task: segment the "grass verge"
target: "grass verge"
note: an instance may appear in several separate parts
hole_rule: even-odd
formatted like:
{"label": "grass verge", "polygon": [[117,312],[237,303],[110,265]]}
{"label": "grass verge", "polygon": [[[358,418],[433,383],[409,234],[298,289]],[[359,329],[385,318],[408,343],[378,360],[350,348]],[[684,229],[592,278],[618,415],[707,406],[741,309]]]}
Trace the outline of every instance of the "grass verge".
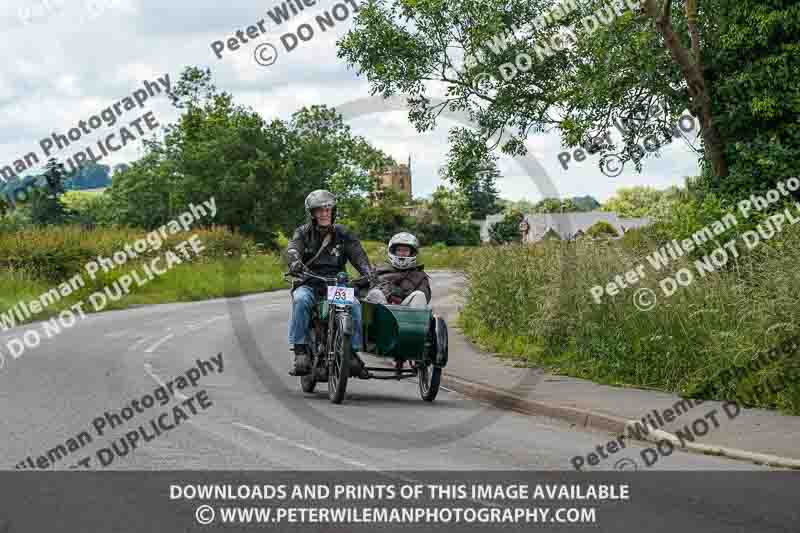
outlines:
{"label": "grass verge", "polygon": [[[657,273],[644,258],[661,244],[634,233],[630,238],[611,242],[545,242],[532,246],[508,246],[479,250],[467,267],[468,293],[460,321],[465,333],[483,347],[559,373],[611,385],[653,388],[695,397],[735,400],[747,406],[774,408],[800,415],[800,362],[796,349],[769,359],[767,351],[800,336],[800,241],[800,226],[788,226],[773,239],[731,261],[719,271],[698,277],[694,257],[683,257]],[[635,286],[596,304],[589,289],[607,282],[644,262],[646,277]],[[666,298],[657,282],[682,268],[694,271],[695,281]],[[632,301],[637,288],[651,289],[659,301],[650,311],[639,311]]]}

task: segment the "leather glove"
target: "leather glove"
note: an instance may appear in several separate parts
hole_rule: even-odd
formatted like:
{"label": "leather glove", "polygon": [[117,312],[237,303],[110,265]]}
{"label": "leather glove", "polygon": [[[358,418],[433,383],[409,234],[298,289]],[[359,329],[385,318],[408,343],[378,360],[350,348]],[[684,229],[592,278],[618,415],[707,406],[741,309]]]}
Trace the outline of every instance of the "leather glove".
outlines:
{"label": "leather glove", "polygon": [[375,270],[371,268],[368,272],[368,274],[369,286],[372,287],[376,286],[379,282],[379,278]]}
{"label": "leather glove", "polygon": [[302,261],[299,256],[298,252],[295,250],[289,250],[288,254],[289,262],[289,272],[292,274],[299,274],[305,272],[307,268]]}

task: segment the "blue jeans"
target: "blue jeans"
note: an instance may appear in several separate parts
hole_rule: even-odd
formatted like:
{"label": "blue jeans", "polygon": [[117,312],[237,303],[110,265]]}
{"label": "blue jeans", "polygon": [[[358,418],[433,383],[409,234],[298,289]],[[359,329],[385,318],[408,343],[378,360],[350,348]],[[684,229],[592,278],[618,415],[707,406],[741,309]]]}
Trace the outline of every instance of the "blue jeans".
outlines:
{"label": "blue jeans", "polygon": [[[292,297],[293,302],[292,315],[289,325],[289,332],[288,339],[290,346],[296,344],[307,344],[307,337],[310,326],[312,311],[314,306],[319,300],[318,296],[316,291],[310,287],[306,286],[301,286],[294,290]],[[362,341],[361,308],[360,303],[357,301],[351,308],[353,323],[352,347],[354,351],[358,351],[362,350]]]}

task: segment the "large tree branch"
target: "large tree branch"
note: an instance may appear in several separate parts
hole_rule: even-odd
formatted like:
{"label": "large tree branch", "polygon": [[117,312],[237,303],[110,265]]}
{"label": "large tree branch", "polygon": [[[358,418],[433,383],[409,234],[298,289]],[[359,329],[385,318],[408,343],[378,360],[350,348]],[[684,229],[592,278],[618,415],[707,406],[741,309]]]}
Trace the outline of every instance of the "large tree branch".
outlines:
{"label": "large tree branch", "polygon": [[[711,166],[716,178],[723,178],[728,176],[728,166],[721,137],[714,123],[711,100],[707,90],[701,66],[697,57],[693,60],[689,52],[682,44],[671,23],[671,0],[665,2],[664,14],[660,13],[656,0],[643,0],[645,10],[654,21],[656,26],[673,58],[680,70],[687,84],[693,107],[693,111],[700,119],[703,128],[702,132],[706,159]],[[697,38],[697,50],[699,50],[699,32]],[[693,38],[693,48],[695,35]]]}
{"label": "large tree branch", "polygon": [[691,47],[692,55],[697,66],[701,66],[701,60],[700,37],[697,25],[698,7],[698,0],[687,0],[686,11],[689,31],[691,38]]}

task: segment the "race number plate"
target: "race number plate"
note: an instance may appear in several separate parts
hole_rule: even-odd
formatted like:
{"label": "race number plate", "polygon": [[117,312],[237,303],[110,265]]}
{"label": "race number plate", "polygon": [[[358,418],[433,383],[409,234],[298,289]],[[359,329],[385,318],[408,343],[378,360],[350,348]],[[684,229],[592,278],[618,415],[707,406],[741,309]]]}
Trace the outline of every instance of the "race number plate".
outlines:
{"label": "race number plate", "polygon": [[328,286],[328,300],[331,304],[338,305],[353,305],[355,301],[355,289],[353,288]]}

